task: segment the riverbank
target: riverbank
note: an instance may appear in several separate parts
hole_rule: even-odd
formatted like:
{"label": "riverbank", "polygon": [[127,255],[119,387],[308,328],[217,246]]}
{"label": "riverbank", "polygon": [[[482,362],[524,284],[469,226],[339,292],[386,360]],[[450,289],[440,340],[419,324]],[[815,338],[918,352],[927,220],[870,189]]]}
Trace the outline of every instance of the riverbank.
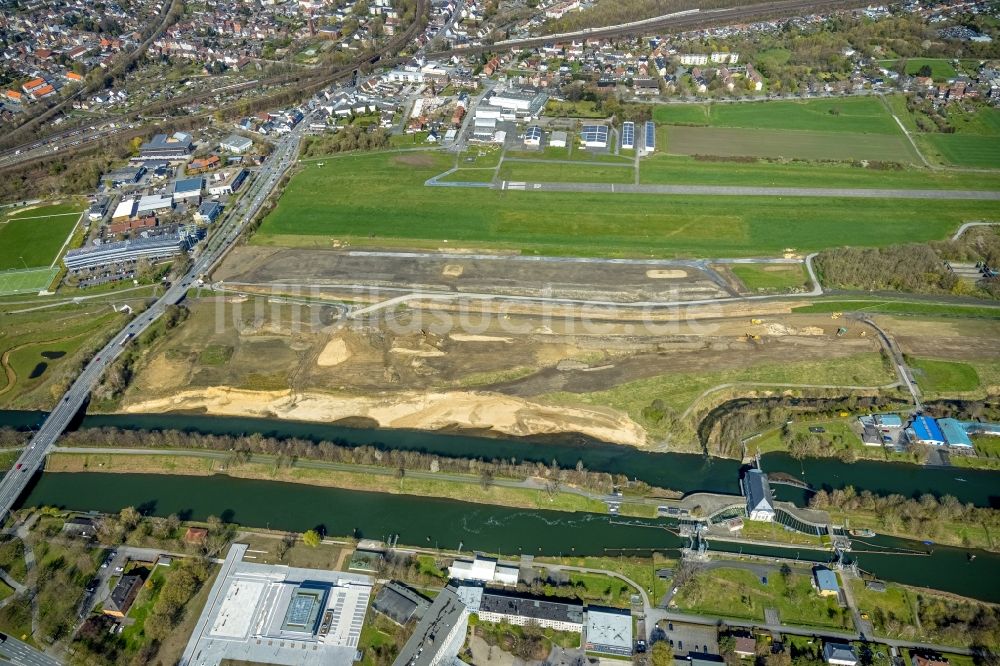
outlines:
{"label": "riverbank", "polygon": [[[151,452],[94,453],[83,450],[70,452],[62,450],[48,456],[45,468],[47,472],[79,473],[92,472],[123,474],[165,474],[185,476],[204,476],[223,475],[241,479],[264,480],[343,489],[458,500],[505,507],[573,512],[607,513],[608,505],[584,490],[570,486],[552,487],[540,478],[517,481],[509,479],[491,479],[488,483],[478,476],[410,470],[400,471],[369,466],[356,466],[305,460],[285,461],[276,456],[257,455],[246,461],[237,461],[229,454],[201,451],[168,454]],[[624,498],[620,510],[622,515],[655,517],[655,505],[629,501]]]}

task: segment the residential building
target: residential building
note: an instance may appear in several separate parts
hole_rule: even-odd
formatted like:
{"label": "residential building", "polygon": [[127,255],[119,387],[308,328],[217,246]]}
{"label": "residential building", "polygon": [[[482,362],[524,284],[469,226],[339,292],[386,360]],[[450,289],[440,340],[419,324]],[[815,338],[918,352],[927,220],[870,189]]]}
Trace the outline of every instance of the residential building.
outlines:
{"label": "residential building", "polygon": [[465,640],[470,612],[467,607],[451,587],[446,587],[435,598],[433,603],[424,613],[415,630],[398,654],[392,666],[436,666],[453,663]]}
{"label": "residential building", "polygon": [[911,666],[950,666],[949,660],[940,655],[927,653],[921,653],[911,649],[910,656]]}
{"label": "residential building", "polygon": [[523,626],[531,623],[541,627],[562,631],[583,632],[583,605],[487,591],[482,596],[478,615],[481,621],[497,623],[505,621],[512,625]]}
{"label": "residential building", "polygon": [[848,644],[833,642],[826,642],[823,647],[823,656],[825,662],[834,666],[857,666],[858,659],[853,647]]}
{"label": "residential building", "polygon": [[412,619],[421,617],[426,609],[431,605],[430,601],[418,592],[403,584],[395,581],[391,581],[384,585],[374,599],[373,607],[375,611],[384,615],[397,624],[404,625]]}
{"label": "residential building", "polygon": [[753,658],[756,654],[756,640],[754,636],[744,633],[733,635],[734,643],[734,653],[741,658]]}
{"label": "residential building", "polygon": [[104,614],[120,618],[125,617],[139,592],[143,583],[142,577],[135,575],[127,575],[122,577],[103,604],[102,610]]}
{"label": "residential building", "polygon": [[747,502],[746,507],[747,515],[750,520],[766,522],[774,521],[775,515],[772,492],[766,476],[762,470],[752,469],[746,472],[741,482],[742,490]]}
{"label": "residential building", "polygon": [[587,611],[586,651],[630,657],[633,651],[632,615],[630,611],[621,609],[596,607],[590,606]]}
{"label": "residential building", "polygon": [[62,531],[67,534],[82,538],[93,538],[96,534],[96,525],[93,519],[83,516],[77,516],[68,520],[63,524]]}

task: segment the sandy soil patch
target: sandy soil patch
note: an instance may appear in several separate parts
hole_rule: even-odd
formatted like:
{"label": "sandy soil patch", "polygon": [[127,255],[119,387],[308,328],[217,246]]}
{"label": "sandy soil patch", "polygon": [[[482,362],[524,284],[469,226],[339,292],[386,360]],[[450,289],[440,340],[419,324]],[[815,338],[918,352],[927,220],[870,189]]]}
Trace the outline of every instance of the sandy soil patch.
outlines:
{"label": "sandy soil patch", "polygon": [[460,277],[464,272],[464,267],[460,265],[452,264],[448,264],[444,266],[442,271],[442,275],[446,277]]}
{"label": "sandy soil patch", "polygon": [[689,275],[686,270],[676,269],[651,269],[646,271],[646,277],[656,279],[680,279],[685,278]]}
{"label": "sandy soil patch", "polygon": [[444,356],[446,352],[435,349],[412,349],[400,347],[394,347],[390,349],[390,353],[394,353],[408,356],[421,357],[437,357]]}
{"label": "sandy soil patch", "polygon": [[329,341],[322,350],[317,358],[317,365],[321,367],[331,367],[342,363],[348,360],[352,356],[344,339],[336,338]]}
{"label": "sandy soil patch", "polygon": [[209,388],[181,392],[171,397],[140,402],[124,408],[131,413],[202,410],[213,415],[268,417],[305,421],[328,422],[353,417],[363,417],[375,421],[380,427],[431,430],[458,427],[492,430],[505,435],[522,436],[565,433],[578,433],[608,442],[641,447],[647,443],[645,431],[626,415],[604,408],[580,408],[545,405],[516,397],[486,392],[463,391],[428,393],[403,392],[388,396],[352,396],[290,391],[250,391],[218,386]]}
{"label": "sandy soil patch", "polygon": [[796,271],[801,271],[800,265],[796,264],[790,265],[774,264],[764,265],[763,270],[765,272],[773,272]]}
{"label": "sandy soil patch", "polygon": [[817,326],[807,326],[800,328],[796,328],[777,323],[766,323],[764,327],[768,335],[774,336],[795,335],[816,336],[825,334],[823,329]]}
{"label": "sandy soil patch", "polygon": [[471,334],[453,333],[448,336],[454,341],[459,342],[493,342],[512,343],[514,338],[499,336],[483,335]]}

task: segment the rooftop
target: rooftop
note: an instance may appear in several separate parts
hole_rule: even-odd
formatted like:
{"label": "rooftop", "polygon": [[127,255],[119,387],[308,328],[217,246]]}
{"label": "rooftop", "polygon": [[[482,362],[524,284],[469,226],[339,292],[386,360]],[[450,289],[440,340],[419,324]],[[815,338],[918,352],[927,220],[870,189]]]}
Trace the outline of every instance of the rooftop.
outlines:
{"label": "rooftop", "polygon": [[480,611],[531,618],[539,620],[548,620],[583,624],[583,605],[490,592],[486,591],[483,595],[480,606]]}
{"label": "rooftop", "polygon": [[603,648],[611,648],[615,653],[627,651],[630,655],[632,649],[633,641],[631,612],[625,610],[610,608],[588,607],[587,614],[587,629],[586,636],[589,649],[599,651]]}

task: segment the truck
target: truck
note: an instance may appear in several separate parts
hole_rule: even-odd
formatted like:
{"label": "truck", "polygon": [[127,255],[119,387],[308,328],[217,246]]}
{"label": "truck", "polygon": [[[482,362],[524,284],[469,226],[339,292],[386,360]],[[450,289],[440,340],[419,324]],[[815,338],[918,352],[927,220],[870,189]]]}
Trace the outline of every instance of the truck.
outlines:
{"label": "truck", "polygon": [[127,344],[130,339],[134,336],[134,333],[130,332],[124,336],[120,342],[120,346],[123,347]]}

